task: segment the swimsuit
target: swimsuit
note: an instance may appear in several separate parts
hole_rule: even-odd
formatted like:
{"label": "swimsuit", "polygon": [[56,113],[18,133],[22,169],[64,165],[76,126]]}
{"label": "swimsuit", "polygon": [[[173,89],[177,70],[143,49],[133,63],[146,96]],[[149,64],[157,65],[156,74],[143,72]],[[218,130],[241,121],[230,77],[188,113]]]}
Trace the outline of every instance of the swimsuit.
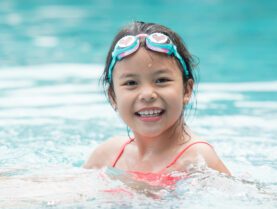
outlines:
{"label": "swimsuit", "polygon": [[[185,175],[181,175],[175,176],[170,174],[166,174],[165,171],[177,162],[177,161],[188,149],[194,145],[199,144],[205,144],[213,148],[209,143],[202,141],[197,141],[188,145],[178,153],[176,157],[164,168],[160,171],[156,173],[149,172],[133,171],[126,171],[131,174],[132,174],[135,179],[145,181],[151,184],[151,185],[168,186],[175,184],[178,180],[186,178],[183,176]],[[124,143],[119,152],[115,160],[112,165],[112,167],[115,167],[118,161],[122,155],[127,145],[131,143],[135,139],[131,139]]]}

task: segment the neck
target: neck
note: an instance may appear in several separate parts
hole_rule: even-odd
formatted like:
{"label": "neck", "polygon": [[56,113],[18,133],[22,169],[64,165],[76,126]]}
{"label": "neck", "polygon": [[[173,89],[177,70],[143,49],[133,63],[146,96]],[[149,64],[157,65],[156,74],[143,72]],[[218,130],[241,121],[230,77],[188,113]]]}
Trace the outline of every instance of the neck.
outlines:
{"label": "neck", "polygon": [[137,145],[138,149],[139,156],[143,156],[151,154],[160,154],[165,152],[166,151],[181,145],[189,141],[190,140],[190,136],[188,128],[183,128],[183,124],[179,124],[179,125],[175,124],[174,126],[170,128],[166,131],[159,135],[155,136],[145,136],[138,133],[134,132],[135,137],[135,141]]}

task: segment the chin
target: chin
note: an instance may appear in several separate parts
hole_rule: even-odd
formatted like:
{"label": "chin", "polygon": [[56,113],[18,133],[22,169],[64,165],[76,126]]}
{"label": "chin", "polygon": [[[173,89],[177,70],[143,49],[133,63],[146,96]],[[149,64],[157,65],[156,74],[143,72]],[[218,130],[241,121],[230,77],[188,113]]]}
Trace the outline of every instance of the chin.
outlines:
{"label": "chin", "polygon": [[162,132],[161,130],[152,130],[154,129],[150,130],[141,131],[135,132],[137,131],[133,132],[136,134],[134,135],[137,135],[148,138],[154,138],[159,136],[163,133]]}

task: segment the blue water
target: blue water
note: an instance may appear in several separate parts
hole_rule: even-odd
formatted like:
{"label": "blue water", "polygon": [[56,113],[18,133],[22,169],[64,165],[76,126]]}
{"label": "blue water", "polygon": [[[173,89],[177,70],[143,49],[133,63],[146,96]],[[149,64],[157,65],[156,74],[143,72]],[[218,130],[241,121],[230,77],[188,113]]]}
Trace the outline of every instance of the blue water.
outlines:
{"label": "blue water", "polygon": [[[262,2],[257,0],[249,1],[206,0],[198,1],[137,1],[132,4],[128,1],[31,1],[7,0],[0,2],[0,202],[0,208],[152,208],[156,207],[169,208],[276,208],[277,204],[276,178],[277,174],[276,155],[277,115],[276,26],[276,12],[277,4],[273,1]],[[233,177],[229,178],[207,169],[204,165],[187,180],[180,181],[174,190],[149,187],[139,191],[133,189],[120,180],[122,174],[116,170],[83,170],[81,166],[95,147],[109,137],[115,135],[126,135],[126,127],[112,110],[97,83],[105,61],[105,56],[114,34],[121,25],[136,19],[158,22],[167,25],[181,34],[191,52],[199,58],[198,73],[199,85],[192,111],[187,113],[187,120],[190,127],[214,146],[219,155],[232,172]],[[109,195],[102,191],[110,188],[124,188],[133,194],[132,198],[123,194]],[[125,181],[133,181],[130,177],[124,175]],[[100,173],[106,173],[106,178],[100,178]]]}
{"label": "blue water", "polygon": [[276,15],[277,3],[273,0],[262,2],[258,0],[233,1],[223,0],[179,1],[175,0],[149,1],[138,0],[131,4],[125,0],[104,2],[99,0],[81,0],[77,2],[72,0],[62,1],[53,1],[25,0],[23,4],[21,0],[1,0],[0,5],[0,26],[1,30],[0,41],[1,46],[0,53],[0,66],[16,66],[55,63],[92,63],[103,64],[110,43],[114,35],[122,25],[134,20],[141,20],[161,23],[176,30],[183,38],[192,54],[200,58],[201,81],[214,82],[249,81],[271,81],[276,79],[276,65],[277,19]]}

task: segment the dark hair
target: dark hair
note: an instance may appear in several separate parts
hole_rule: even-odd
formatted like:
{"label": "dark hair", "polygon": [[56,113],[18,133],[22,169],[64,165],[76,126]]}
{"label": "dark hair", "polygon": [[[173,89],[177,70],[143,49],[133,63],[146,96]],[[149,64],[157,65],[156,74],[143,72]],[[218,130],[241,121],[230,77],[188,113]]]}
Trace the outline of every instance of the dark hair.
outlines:
{"label": "dark hair", "polygon": [[112,52],[117,42],[123,37],[127,35],[137,35],[142,33],[149,34],[153,33],[158,32],[162,33],[168,36],[176,46],[179,53],[185,62],[189,74],[190,75],[186,76],[182,67],[177,58],[176,59],[183,76],[183,80],[184,86],[190,78],[195,82],[195,78],[192,72],[194,65],[194,61],[191,55],[188,51],[181,37],[176,33],[170,29],[166,27],[159,24],[142,22],[140,21],[134,21],[121,29],[115,37],[108,52],[105,65],[104,71],[101,77],[100,82],[102,82],[106,96],[108,96],[110,103],[112,98],[115,102],[115,96],[112,78],[109,81],[108,75],[108,71],[112,58]]}

